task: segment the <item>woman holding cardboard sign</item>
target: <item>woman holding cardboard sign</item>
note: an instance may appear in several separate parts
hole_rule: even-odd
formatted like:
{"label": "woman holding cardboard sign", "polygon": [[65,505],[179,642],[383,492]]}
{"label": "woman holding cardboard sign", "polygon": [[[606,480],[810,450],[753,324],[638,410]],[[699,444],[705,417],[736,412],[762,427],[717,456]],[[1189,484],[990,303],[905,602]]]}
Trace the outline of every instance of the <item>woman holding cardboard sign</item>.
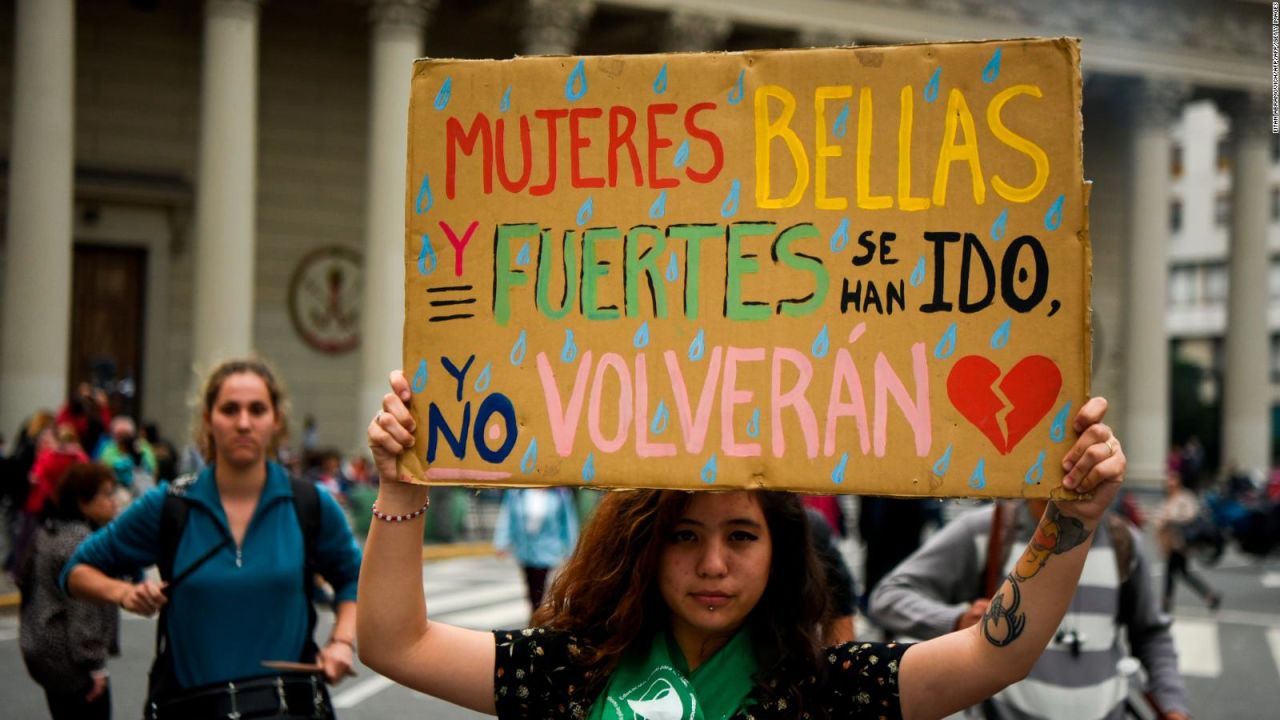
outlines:
{"label": "woman holding cardboard sign", "polygon": [[817,630],[827,598],[798,497],[780,492],[687,493],[676,491],[615,491],[602,501],[575,554],[551,588],[530,629],[484,633],[433,622],[424,614],[420,546],[428,488],[399,482],[397,458],[413,444],[409,383],[396,371],[382,409],[369,425],[368,436],[382,481],[360,579],[359,643],[363,662],[400,683],[460,705],[506,718],[783,718],[869,716],[939,717],[972,705],[1025,675],[1058,627],[1075,587],[1096,525],[1122,482],[1126,459],[1112,431],[1101,422],[1107,403],[1098,397],[1085,404],[1074,421],[1079,438],[1064,459],[1066,488],[1091,495],[1090,500],[1049,505],[1034,540],[996,595],[981,622],[965,630],[917,644],[850,643],[824,648]]}

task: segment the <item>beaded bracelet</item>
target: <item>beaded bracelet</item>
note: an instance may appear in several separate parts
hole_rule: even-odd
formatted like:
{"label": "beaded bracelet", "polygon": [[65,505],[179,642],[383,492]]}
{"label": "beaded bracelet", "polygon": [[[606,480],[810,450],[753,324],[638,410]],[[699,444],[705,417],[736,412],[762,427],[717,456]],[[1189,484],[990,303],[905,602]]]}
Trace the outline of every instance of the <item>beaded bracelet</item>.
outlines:
{"label": "beaded bracelet", "polygon": [[422,507],[411,513],[399,515],[389,515],[382,512],[377,508],[376,501],[371,506],[372,514],[374,518],[386,522],[398,523],[414,519],[422,515],[428,508],[430,504],[429,496]]}

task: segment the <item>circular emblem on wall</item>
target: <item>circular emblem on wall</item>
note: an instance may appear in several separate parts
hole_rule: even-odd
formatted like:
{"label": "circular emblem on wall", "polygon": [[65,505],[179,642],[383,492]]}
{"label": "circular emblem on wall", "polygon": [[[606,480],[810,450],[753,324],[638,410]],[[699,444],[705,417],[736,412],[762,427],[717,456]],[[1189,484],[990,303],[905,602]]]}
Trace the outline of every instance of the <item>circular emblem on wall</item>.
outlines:
{"label": "circular emblem on wall", "polygon": [[291,320],[296,331],[308,345],[322,352],[336,354],[347,352],[354,348],[358,341],[359,307],[361,296],[361,259],[358,252],[338,245],[314,250],[302,258],[292,276],[289,288],[288,301]]}

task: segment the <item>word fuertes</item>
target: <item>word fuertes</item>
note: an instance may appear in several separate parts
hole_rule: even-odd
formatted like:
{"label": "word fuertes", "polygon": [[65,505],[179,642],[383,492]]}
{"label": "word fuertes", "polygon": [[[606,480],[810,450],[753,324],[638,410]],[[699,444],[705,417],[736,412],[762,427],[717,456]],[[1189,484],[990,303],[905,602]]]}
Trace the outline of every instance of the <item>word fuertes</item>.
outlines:
{"label": "word fuertes", "polygon": [[[823,236],[811,222],[783,228],[772,222],[740,222],[728,224],[637,225],[625,230],[613,226],[563,230],[559,236],[535,223],[499,224],[494,231],[492,315],[498,326],[509,324],[515,305],[532,306],[546,319],[559,320],[573,313],[590,320],[605,321],[651,313],[657,319],[669,318],[677,301],[684,319],[699,319],[707,293],[719,301],[718,314],[734,321],[758,321],[777,316],[797,318],[813,315],[830,299],[839,303],[839,311],[887,314],[906,309],[906,280],[875,281],[844,275],[838,292],[831,292],[832,274],[852,273],[873,263],[886,267],[900,263],[893,251],[896,233],[866,230],[860,234],[845,271],[835,268],[836,258],[822,256]],[[922,236],[934,251],[921,261],[922,271],[932,278],[931,298],[916,308],[923,313],[949,312],[976,313],[1000,301],[1013,312],[1029,313],[1044,300],[1050,275],[1047,253],[1037,237],[1025,234],[1004,245],[997,259],[973,232],[927,231]],[[528,271],[519,266],[520,256],[529,256],[535,267]],[[960,264],[957,278],[947,272],[949,263]],[[668,284],[679,279],[679,285],[669,298]],[[789,273],[785,278],[769,278],[772,273]],[[1050,315],[1060,309],[1055,299]]]}
{"label": "word fuertes", "polygon": [[[581,189],[629,186],[657,189],[679,188],[685,182],[705,185],[719,178],[725,165],[725,141],[711,125],[718,107],[715,102],[702,102],[683,107],[675,103],[651,103],[638,110],[621,104],[604,107],[540,108],[510,120],[477,112],[468,123],[453,115],[444,122],[445,195],[454,200],[462,183],[489,196],[499,187],[508,193],[546,196],[565,186]],[[931,112],[945,112],[929,195],[913,196],[913,145],[918,149],[913,86],[903,86],[899,96],[896,195],[878,194],[872,186],[873,142],[876,101],[871,87],[859,88],[856,117],[857,126],[852,179],[855,206],[868,210],[896,208],[912,212],[946,204],[954,164],[969,170],[974,204],[986,203],[988,183],[1002,199],[1028,204],[1042,193],[1050,174],[1049,157],[1041,145],[1011,130],[1004,119],[1005,108],[1017,97],[1042,98],[1041,88],[1025,84],[1007,88],[990,99],[982,116],[991,138],[1027,157],[1030,180],[1021,185],[997,174],[984,175],[976,121],[962,90],[951,89],[945,108],[930,106]],[[806,143],[794,126],[797,104],[795,95],[779,85],[764,85],[754,95],[755,196],[758,208],[777,209],[798,206],[812,183],[814,209],[839,211],[850,206],[848,197],[834,193],[832,185],[843,177],[829,168],[844,153],[842,146],[830,142],[827,119],[828,105],[855,95],[853,85],[821,86],[813,90],[815,126],[811,143]],[[689,158],[707,157],[700,168],[693,161],[666,175],[681,129],[692,144]],[[791,165],[792,186],[775,196],[773,174],[782,162]]]}

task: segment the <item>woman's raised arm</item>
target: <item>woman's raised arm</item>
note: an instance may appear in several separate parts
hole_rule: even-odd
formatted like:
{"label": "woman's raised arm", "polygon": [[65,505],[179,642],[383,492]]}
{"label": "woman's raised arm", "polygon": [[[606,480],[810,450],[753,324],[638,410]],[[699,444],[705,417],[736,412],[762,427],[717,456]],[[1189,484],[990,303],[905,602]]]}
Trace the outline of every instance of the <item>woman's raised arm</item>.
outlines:
{"label": "woman's raised arm", "polygon": [[1126,458],[1111,430],[1101,422],[1106,410],[1106,400],[1095,397],[1083,406],[1075,419],[1075,430],[1081,434],[1064,459],[1064,487],[1091,496],[1088,500],[1049,503],[1032,540],[976,625],[912,646],[902,658],[899,679],[903,716],[909,718],[939,718],[975,704],[1025,677],[1049,643],[1070,603],[1096,529],[1123,480]]}
{"label": "woman's raised arm", "polygon": [[[393,523],[375,518],[367,538],[358,589],[357,635],[360,658],[366,665],[400,684],[480,712],[494,714],[494,677],[495,641],[492,634],[428,621],[423,586],[422,547],[425,513],[408,520]],[[383,407],[368,426],[368,441],[381,479],[376,507],[383,516],[411,515],[427,504],[427,487],[399,482],[397,459],[412,445],[414,424],[406,405],[410,398],[410,386],[400,370],[391,374],[391,392],[384,397]]]}

